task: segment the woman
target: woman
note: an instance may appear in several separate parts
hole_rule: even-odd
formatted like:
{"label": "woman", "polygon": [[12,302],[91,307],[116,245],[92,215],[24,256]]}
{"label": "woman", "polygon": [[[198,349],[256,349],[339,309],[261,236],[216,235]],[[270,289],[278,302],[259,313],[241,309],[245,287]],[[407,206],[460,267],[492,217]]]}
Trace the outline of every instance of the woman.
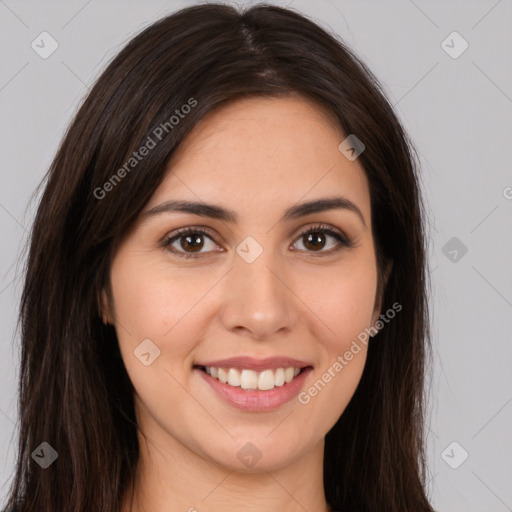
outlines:
{"label": "woman", "polygon": [[414,154],[406,135],[372,74],[343,44],[299,14],[279,7],[255,6],[242,13],[229,6],[209,4],[184,9],[153,24],[129,42],[99,78],[72,123],[51,166],[33,228],[20,316],[22,339],[19,456],[7,511],[144,512],[259,510],[274,511],[432,511],[424,492],[423,385],[429,345],[424,221]]}

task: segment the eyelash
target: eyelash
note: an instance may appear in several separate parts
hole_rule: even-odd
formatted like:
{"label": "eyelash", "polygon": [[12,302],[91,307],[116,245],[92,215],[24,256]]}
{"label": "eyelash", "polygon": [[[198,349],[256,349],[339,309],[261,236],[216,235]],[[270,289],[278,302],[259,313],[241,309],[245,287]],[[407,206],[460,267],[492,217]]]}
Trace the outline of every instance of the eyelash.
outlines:
{"label": "eyelash", "polygon": [[[189,253],[177,251],[171,248],[172,243],[181,238],[193,234],[200,235],[209,237],[214,242],[212,233],[209,231],[202,228],[187,227],[179,229],[171,236],[166,238],[163,242],[163,247],[179,257],[182,257],[186,259],[202,257],[200,256],[206,253]],[[351,248],[354,246],[354,242],[338,232],[331,226],[327,224],[320,224],[320,225],[307,228],[300,232],[297,238],[297,240],[306,235],[313,233],[321,233],[329,235],[336,239],[340,243],[342,247],[337,249],[332,249],[328,251],[319,251],[318,254],[322,255],[331,254],[340,250],[343,248]],[[308,252],[315,253],[315,251],[305,251]]]}

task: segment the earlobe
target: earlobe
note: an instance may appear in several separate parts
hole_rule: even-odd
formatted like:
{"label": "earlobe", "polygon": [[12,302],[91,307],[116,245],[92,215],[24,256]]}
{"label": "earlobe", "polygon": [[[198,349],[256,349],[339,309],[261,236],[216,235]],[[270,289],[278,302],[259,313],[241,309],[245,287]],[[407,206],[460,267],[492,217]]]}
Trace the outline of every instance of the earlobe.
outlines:
{"label": "earlobe", "polygon": [[387,264],[384,275],[384,283],[383,288],[385,288],[387,284],[389,277],[393,267],[393,260],[390,260]]}
{"label": "earlobe", "polygon": [[381,313],[382,304],[384,291],[386,287],[393,265],[393,261],[391,259],[387,264],[381,281],[380,279],[377,291],[372,321],[372,325],[375,325]]}
{"label": "earlobe", "polygon": [[104,325],[112,324],[111,320],[110,301],[109,303],[108,295],[105,289],[102,289],[99,298],[98,302],[99,308],[99,315],[101,318]]}

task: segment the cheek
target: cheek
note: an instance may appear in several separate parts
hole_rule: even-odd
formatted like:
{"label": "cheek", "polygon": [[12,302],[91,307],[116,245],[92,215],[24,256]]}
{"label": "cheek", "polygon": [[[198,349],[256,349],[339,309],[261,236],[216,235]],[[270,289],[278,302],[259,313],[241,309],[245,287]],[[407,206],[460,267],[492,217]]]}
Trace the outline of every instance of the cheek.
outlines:
{"label": "cheek", "polygon": [[[136,255],[121,251],[112,266],[111,277],[116,327],[120,350],[128,373],[135,387],[140,391],[149,385],[155,375],[155,369],[165,363],[167,369],[168,348],[164,342],[167,333],[179,328],[179,320],[190,307],[186,287],[184,293],[180,293],[182,287],[166,278],[162,266],[153,264]],[[186,346],[179,347],[179,343],[175,343],[172,348],[173,356],[187,350]],[[145,366],[143,361],[136,356],[150,352],[149,365]],[[186,343],[187,337],[182,337],[183,343]]]}
{"label": "cheek", "polygon": [[307,417],[307,423],[312,430],[318,428],[317,417],[321,417],[322,429],[326,425],[330,428],[335,424],[352,398],[359,384],[366,363],[368,336],[366,329],[370,326],[374,306],[376,287],[376,273],[371,266],[351,267],[350,271],[341,270],[323,281],[323,292],[309,293],[308,299],[311,309],[318,314],[313,328],[321,355],[319,367],[299,397],[299,401],[310,413]]}
{"label": "cheek", "polygon": [[159,339],[164,339],[166,335],[191,309],[204,293],[203,288],[207,289],[205,280],[200,278],[187,279],[178,271],[174,270],[170,271],[169,266],[161,261],[153,262],[131,255],[121,256],[112,267],[111,278],[115,303],[116,319],[121,323],[126,323],[127,330],[137,336]]}
{"label": "cheek", "polygon": [[370,257],[359,255],[351,261],[325,272],[325,270],[317,270],[314,274],[310,271],[307,276],[301,277],[300,296],[304,303],[314,314],[309,317],[315,319],[315,327],[317,335],[329,352],[343,353],[364,329],[370,326],[375,303],[377,273],[374,260]]}
{"label": "cheek", "polygon": [[[171,397],[179,397],[181,389],[177,382],[184,382],[186,378],[184,362],[194,345],[195,338],[186,319],[194,312],[192,308],[198,297],[198,289],[181,279],[173,278],[160,263],[152,263],[125,253],[121,255],[112,267],[111,280],[115,309],[116,329],[121,354],[126,370],[139,398],[151,410],[151,414],[164,424]],[[146,361],[143,354],[150,353]]]}

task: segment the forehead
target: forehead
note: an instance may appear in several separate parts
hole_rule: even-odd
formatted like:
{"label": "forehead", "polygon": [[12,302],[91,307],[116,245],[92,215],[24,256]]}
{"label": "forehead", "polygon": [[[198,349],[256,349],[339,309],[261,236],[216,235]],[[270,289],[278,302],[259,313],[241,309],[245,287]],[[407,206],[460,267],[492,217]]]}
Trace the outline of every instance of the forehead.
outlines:
{"label": "forehead", "polygon": [[368,223],[370,218],[370,203],[367,179],[364,170],[357,160],[351,162],[339,151],[338,146],[346,136],[323,108],[300,97],[283,98],[253,98],[236,101],[220,108],[207,116],[194,127],[171,158],[166,176],[147,207],[171,198],[214,201],[241,212],[245,209],[252,215],[259,204],[262,213],[270,208],[283,208],[302,200],[342,195],[358,205]]}

